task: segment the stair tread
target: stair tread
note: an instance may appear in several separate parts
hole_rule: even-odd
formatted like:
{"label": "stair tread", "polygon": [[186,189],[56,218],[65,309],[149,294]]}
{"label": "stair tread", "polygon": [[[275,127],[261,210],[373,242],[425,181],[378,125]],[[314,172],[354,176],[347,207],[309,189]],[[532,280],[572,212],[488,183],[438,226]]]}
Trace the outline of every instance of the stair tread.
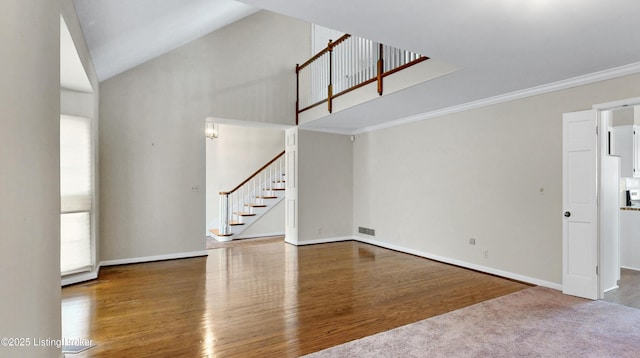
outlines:
{"label": "stair tread", "polygon": [[263,190],[272,191],[282,191],[286,189],[284,188],[266,188]]}
{"label": "stair tread", "polygon": [[234,212],[233,214],[240,216],[256,216],[256,214],[255,213],[243,212]]}
{"label": "stair tread", "polygon": [[211,229],[210,232],[215,235],[218,236],[224,237],[231,236],[234,234],[230,233],[224,235],[220,233],[218,229]]}
{"label": "stair tread", "polygon": [[273,183],[286,183],[286,181],[284,180],[277,180],[273,181]]}
{"label": "stair tread", "polygon": [[279,197],[275,196],[256,196],[256,199],[276,199]]}
{"label": "stair tread", "polygon": [[234,226],[245,225],[245,223],[240,222],[236,221],[233,221],[229,222],[229,225]]}
{"label": "stair tread", "polygon": [[245,204],[245,206],[249,207],[253,207],[260,208],[267,207],[267,205],[263,204]]}

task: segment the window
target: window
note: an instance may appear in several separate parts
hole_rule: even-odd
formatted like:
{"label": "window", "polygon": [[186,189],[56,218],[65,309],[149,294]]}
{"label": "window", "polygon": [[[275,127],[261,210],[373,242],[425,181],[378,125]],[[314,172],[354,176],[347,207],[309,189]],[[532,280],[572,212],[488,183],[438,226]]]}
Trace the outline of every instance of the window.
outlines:
{"label": "window", "polygon": [[91,270],[93,265],[92,244],[92,223],[93,187],[93,149],[91,125],[91,120],[86,118],[61,115],[60,122],[60,150],[61,220],[61,274],[64,275],[82,272]]}

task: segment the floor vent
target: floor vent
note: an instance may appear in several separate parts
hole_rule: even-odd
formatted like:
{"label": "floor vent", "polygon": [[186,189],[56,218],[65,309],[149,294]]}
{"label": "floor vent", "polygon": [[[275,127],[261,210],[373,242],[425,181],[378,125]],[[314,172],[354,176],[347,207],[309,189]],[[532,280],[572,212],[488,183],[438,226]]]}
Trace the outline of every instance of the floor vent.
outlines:
{"label": "floor vent", "polygon": [[359,233],[368,235],[375,236],[375,230],[373,229],[363,227],[359,227]]}

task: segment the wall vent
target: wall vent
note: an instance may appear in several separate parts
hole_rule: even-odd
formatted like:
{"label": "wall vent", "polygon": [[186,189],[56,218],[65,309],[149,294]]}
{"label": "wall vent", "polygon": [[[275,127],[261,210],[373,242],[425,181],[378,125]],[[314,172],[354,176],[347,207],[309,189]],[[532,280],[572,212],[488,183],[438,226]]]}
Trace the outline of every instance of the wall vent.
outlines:
{"label": "wall vent", "polygon": [[359,227],[359,233],[368,235],[375,236],[375,230],[373,229],[363,227]]}

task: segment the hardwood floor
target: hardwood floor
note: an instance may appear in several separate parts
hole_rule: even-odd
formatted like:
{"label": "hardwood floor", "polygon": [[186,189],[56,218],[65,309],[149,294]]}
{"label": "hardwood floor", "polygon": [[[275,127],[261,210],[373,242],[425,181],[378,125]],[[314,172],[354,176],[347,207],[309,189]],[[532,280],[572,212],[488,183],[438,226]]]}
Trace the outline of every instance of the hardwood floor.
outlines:
{"label": "hardwood floor", "polygon": [[247,239],[235,240],[230,241],[226,242],[220,242],[212,238],[208,237],[206,239],[206,249],[228,248],[244,246],[263,245],[261,244],[280,242],[284,242],[284,236],[270,236],[268,237],[263,237]]}
{"label": "hardwood floor", "polygon": [[640,271],[625,269],[621,269],[621,274],[619,288],[605,293],[604,300],[640,309]]}
{"label": "hardwood floor", "polygon": [[530,287],[524,284],[357,242],[346,242],[296,247],[277,240],[267,240],[261,245],[239,245],[209,250],[208,257],[109,267],[103,268],[97,281],[62,288],[63,338],[92,339],[96,346],[73,357],[296,357]]}

